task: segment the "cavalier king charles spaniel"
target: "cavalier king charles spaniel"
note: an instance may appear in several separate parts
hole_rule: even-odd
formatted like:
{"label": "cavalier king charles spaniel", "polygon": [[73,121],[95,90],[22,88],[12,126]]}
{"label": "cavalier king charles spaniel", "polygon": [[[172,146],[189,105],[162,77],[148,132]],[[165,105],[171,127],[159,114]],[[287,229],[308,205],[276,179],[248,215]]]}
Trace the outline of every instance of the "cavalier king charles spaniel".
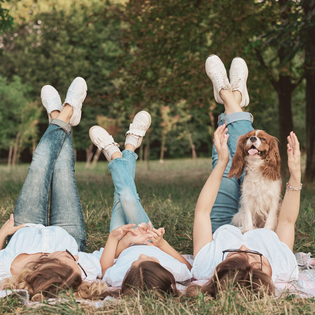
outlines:
{"label": "cavalier king charles spaniel", "polygon": [[280,156],[276,138],[271,136],[262,130],[254,130],[238,138],[236,153],[232,161],[232,165],[228,175],[229,178],[236,176],[240,178],[246,166],[246,171],[242,187],[239,212],[235,214],[232,220],[232,224],[241,227],[243,232],[256,228],[266,228],[272,230],[276,229],[278,214],[281,202],[281,193],[282,183],[280,175]]}

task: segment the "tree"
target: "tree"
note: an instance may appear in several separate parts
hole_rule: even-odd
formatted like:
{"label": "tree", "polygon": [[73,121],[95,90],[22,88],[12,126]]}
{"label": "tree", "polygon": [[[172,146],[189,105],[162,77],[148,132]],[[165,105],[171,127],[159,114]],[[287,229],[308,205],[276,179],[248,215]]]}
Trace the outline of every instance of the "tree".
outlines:
{"label": "tree", "polygon": [[15,164],[18,158],[22,148],[24,148],[26,144],[30,142],[33,147],[37,140],[38,130],[38,119],[42,108],[37,104],[33,102],[30,103],[25,96],[29,92],[30,88],[28,86],[21,83],[21,79],[17,76],[13,77],[13,81],[9,83],[6,78],[0,76],[0,97],[2,101],[0,103],[0,124],[1,128],[0,139],[0,148],[8,150],[9,154],[8,161],[8,165],[10,168],[11,163]]}
{"label": "tree", "polygon": [[[21,77],[23,82],[33,87],[29,95],[31,99],[37,100],[42,86],[46,84],[51,84],[57,89],[63,98],[71,81],[77,76],[85,77],[88,85],[88,95],[83,108],[83,119],[81,124],[74,129],[75,139],[74,143],[76,149],[86,150],[90,145],[88,133],[89,128],[97,123],[96,115],[114,115],[113,110],[115,100],[106,97],[111,89],[116,89],[115,84],[111,81],[110,74],[117,68],[116,57],[121,51],[120,44],[120,35],[121,23],[114,13],[114,7],[109,2],[95,1],[91,3],[87,1],[76,2],[67,7],[70,2],[62,3],[54,7],[53,2],[47,8],[43,2],[40,5],[25,1],[26,8],[20,12],[17,26],[10,32],[6,32],[3,36],[3,46],[0,67],[0,72],[11,80],[13,75],[17,74]],[[46,125],[46,115],[43,121],[43,125]]]}

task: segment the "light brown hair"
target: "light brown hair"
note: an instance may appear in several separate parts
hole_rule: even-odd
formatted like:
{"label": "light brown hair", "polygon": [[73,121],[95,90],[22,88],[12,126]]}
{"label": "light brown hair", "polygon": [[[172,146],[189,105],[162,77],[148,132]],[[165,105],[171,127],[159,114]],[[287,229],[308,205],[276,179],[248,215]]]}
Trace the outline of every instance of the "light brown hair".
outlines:
{"label": "light brown hair", "polygon": [[63,263],[59,259],[53,258],[42,258],[35,261],[28,263],[18,276],[13,276],[2,281],[1,286],[2,289],[24,289],[28,291],[31,299],[38,297],[39,299],[56,297],[60,292],[72,288],[75,292],[82,282],[81,274],[75,273],[73,268]]}
{"label": "light brown hair", "polygon": [[140,265],[131,267],[126,274],[121,287],[121,293],[128,295],[136,291],[155,291],[159,294],[163,294],[166,293],[175,296],[180,296],[179,292],[176,287],[176,281],[172,273],[156,262],[148,261],[145,261],[138,264]]}
{"label": "light brown hair", "polygon": [[243,254],[238,257],[228,258],[219,264],[215,269],[214,275],[204,286],[190,285],[187,289],[186,296],[196,296],[199,291],[209,294],[212,297],[216,298],[220,291],[224,291],[230,288],[234,289],[243,288],[250,292],[256,294],[260,293],[260,296],[268,295],[272,295],[275,291],[274,285],[270,276],[259,269],[256,269],[254,264],[248,262],[246,254]]}

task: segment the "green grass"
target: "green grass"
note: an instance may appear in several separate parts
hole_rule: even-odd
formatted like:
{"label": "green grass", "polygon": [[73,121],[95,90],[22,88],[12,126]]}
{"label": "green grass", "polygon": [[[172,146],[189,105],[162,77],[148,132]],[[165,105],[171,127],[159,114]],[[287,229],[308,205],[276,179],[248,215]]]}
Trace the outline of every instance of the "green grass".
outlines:
{"label": "green grass", "polygon": [[[199,159],[195,165],[190,159],[165,161],[162,165],[157,161],[151,161],[148,168],[146,162],[137,162],[136,183],[143,207],[156,227],[161,226],[165,227],[166,231],[165,239],[182,253],[192,254],[192,235],[194,208],[200,191],[211,170],[211,159]],[[77,314],[144,314],[265,314],[311,314],[315,312],[315,302],[314,298],[306,299],[301,299],[291,295],[284,295],[277,299],[272,298],[249,301],[242,293],[228,292],[215,301],[201,295],[197,299],[188,300],[169,298],[162,300],[148,294],[125,299],[116,304],[109,305],[102,309],[96,309],[82,304],[78,304],[71,299],[66,303],[54,305],[45,305],[35,309],[26,308],[15,298],[0,299],[0,313]],[[85,163],[76,163],[76,178],[85,218],[87,236],[87,252],[103,247],[108,236],[114,188],[111,177],[105,162],[99,162],[94,169],[84,169]],[[315,185],[304,185],[302,192],[301,209],[296,228],[296,238],[295,251],[311,252],[315,254],[315,215],[314,211],[315,199]],[[5,166],[0,166],[0,225],[4,223],[12,212],[27,172],[28,165],[20,165],[8,173]]]}

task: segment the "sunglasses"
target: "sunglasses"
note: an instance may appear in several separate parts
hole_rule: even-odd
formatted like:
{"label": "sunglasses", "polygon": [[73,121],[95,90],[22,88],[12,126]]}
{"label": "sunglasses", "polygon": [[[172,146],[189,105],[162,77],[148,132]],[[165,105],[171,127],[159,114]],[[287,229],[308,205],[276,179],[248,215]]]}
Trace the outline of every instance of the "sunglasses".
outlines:
{"label": "sunglasses", "polygon": [[65,251],[71,256],[83,272],[86,278],[87,278],[87,274],[84,269],[81,265],[82,264],[78,263],[76,259],[69,250],[66,249]]}
{"label": "sunglasses", "polygon": [[238,253],[242,253],[258,255],[260,256],[260,260],[261,266],[260,270],[262,271],[262,258],[263,254],[260,253],[260,252],[252,250],[247,250],[233,249],[230,249],[222,251],[223,255],[222,256],[222,262],[224,259],[225,253],[235,252]]}

